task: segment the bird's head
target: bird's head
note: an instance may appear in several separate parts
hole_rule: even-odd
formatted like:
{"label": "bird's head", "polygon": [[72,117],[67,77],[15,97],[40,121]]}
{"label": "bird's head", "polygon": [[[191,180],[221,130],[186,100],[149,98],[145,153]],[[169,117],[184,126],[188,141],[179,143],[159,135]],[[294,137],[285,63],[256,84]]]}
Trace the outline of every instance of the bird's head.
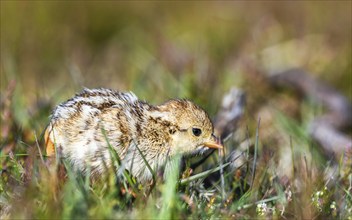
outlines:
{"label": "bird's head", "polygon": [[216,137],[213,133],[214,130],[213,125],[207,113],[201,108],[190,101],[176,99],[178,100],[171,100],[159,106],[160,117],[164,120],[170,122],[167,132],[170,134],[170,140],[169,144],[170,150],[169,154],[171,156],[179,153],[183,155],[192,155],[201,154],[210,148],[217,149],[222,149],[223,147],[218,142]]}

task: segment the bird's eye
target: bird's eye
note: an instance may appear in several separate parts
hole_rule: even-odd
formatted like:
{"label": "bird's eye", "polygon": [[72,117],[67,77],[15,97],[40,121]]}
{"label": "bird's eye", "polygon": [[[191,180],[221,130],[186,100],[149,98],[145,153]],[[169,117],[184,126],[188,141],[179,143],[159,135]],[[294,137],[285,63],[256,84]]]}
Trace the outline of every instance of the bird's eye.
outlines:
{"label": "bird's eye", "polygon": [[199,136],[200,136],[202,132],[201,129],[197,128],[192,128],[192,131],[194,135],[198,137]]}

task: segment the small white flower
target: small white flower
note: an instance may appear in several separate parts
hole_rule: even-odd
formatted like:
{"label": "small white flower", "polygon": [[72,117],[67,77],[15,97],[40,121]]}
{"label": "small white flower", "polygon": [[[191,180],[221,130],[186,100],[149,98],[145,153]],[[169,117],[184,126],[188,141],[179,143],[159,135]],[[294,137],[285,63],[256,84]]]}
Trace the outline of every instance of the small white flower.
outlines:
{"label": "small white flower", "polygon": [[263,216],[267,213],[268,209],[267,205],[265,205],[267,204],[263,202],[258,204],[257,203],[256,211],[258,215],[259,216]]}
{"label": "small white flower", "polygon": [[336,210],[336,203],[337,202],[333,201],[330,206],[330,209]]}

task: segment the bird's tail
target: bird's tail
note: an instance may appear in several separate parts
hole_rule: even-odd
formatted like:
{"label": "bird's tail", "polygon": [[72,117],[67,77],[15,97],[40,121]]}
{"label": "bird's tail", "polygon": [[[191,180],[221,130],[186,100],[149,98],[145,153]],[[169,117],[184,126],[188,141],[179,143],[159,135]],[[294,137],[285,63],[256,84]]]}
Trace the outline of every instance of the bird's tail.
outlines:
{"label": "bird's tail", "polygon": [[54,144],[51,140],[49,134],[50,136],[50,130],[51,126],[48,126],[45,131],[44,137],[45,141],[46,155],[49,156],[54,156],[55,154],[55,148]]}

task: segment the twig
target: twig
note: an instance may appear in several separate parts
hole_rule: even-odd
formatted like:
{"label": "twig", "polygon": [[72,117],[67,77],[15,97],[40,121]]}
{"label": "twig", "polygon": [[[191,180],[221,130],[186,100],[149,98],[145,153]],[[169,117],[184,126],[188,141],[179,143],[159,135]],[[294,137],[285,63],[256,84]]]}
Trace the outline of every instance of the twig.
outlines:
{"label": "twig", "polygon": [[228,93],[224,95],[220,109],[217,114],[214,121],[215,127],[215,132],[219,135],[222,140],[235,131],[237,125],[243,114],[245,103],[245,95],[243,91],[233,87]]}
{"label": "twig", "polygon": [[312,77],[303,70],[299,69],[293,69],[274,74],[268,77],[270,83],[275,86],[288,86],[293,88],[298,92],[307,97],[309,97],[317,103],[323,104],[327,108],[328,113],[324,114],[310,122],[309,131],[312,138],[319,143],[328,154],[334,153],[337,159],[346,151],[352,148],[352,139],[348,136],[342,133],[339,129],[352,127],[352,105],[346,97],[330,86]]}

